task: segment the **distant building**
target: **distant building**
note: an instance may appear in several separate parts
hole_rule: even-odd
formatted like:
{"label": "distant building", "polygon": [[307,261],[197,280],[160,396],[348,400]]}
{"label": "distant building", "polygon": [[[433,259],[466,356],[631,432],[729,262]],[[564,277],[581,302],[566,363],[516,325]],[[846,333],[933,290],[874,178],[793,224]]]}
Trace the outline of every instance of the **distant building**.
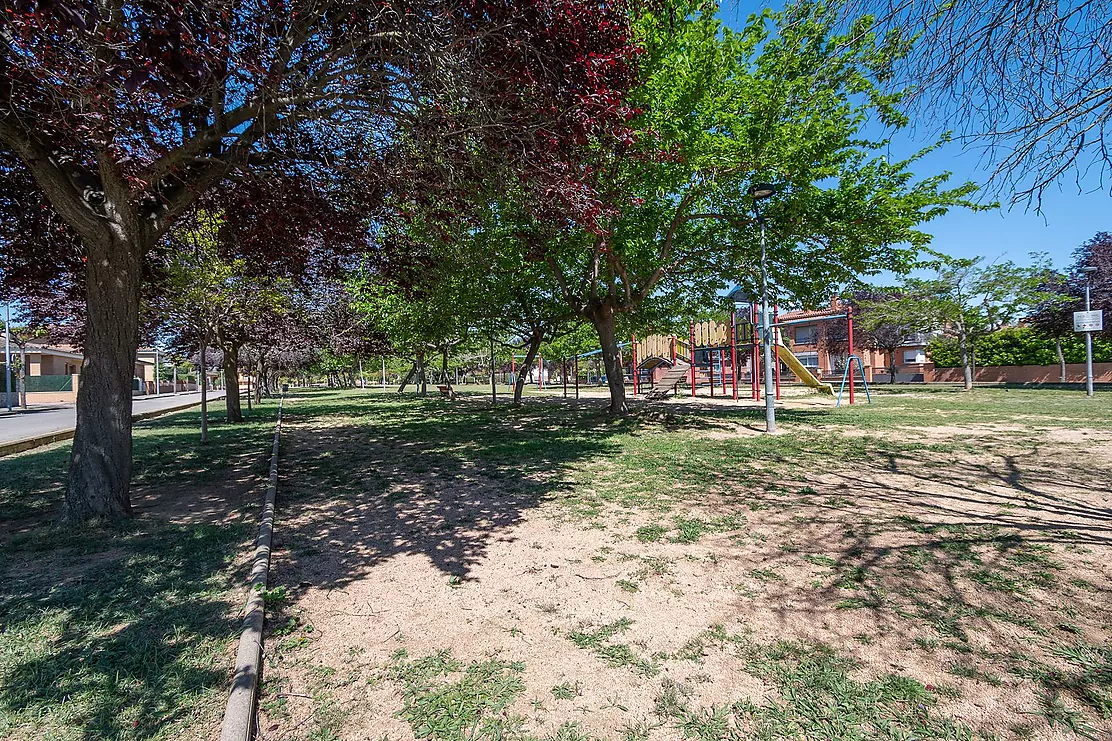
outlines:
{"label": "distant building", "polygon": [[[80,376],[84,356],[79,349],[70,345],[57,343],[31,343],[27,345],[24,355],[26,359],[25,381],[27,385],[27,403],[75,403],[80,381]],[[134,368],[133,392],[138,395],[154,393],[153,352],[140,350]],[[174,390],[170,378],[164,378],[161,392],[166,393]],[[178,390],[196,389],[196,384],[185,384],[183,379],[179,379]]]}
{"label": "distant building", "polygon": [[[810,311],[793,311],[780,314],[777,318],[782,338],[802,364],[818,377],[825,380],[840,379],[847,359],[845,351],[831,351],[830,345],[845,347],[847,332],[846,310],[835,297],[828,308]],[[896,350],[896,382],[921,382],[929,379],[933,365],[925,351],[930,338],[926,335],[920,335]],[[889,381],[889,364],[887,352],[862,346],[858,333],[853,352],[862,359],[866,378],[869,382],[884,383]],[[835,336],[839,341],[823,343],[824,333]]]}

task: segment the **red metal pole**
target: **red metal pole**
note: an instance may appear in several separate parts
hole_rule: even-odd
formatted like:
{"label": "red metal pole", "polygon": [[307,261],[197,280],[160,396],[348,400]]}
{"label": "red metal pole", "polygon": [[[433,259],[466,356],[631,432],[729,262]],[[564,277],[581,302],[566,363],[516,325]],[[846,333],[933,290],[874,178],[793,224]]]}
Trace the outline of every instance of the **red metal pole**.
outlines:
{"label": "red metal pole", "polygon": [[751,307],[752,322],[751,327],[751,344],[752,348],[751,355],[751,360],[752,398],[759,401],[760,397],[760,389],[759,348],[757,342],[757,323],[759,319],[756,305],[754,303]]}
{"label": "red metal pole", "polygon": [[854,373],[852,363],[852,357],[854,353],[853,340],[853,328],[852,305],[847,305],[848,343],[848,354],[847,363],[849,363],[848,370],[849,392],[849,404],[854,405]]}
{"label": "red metal pole", "polygon": [[693,321],[690,325],[690,335],[689,358],[691,363],[690,370],[691,394],[693,398],[696,396],[696,382],[695,359],[695,343],[694,324]]}
{"label": "red metal pole", "polygon": [[[775,340],[773,345],[774,355],[775,389],[775,397],[778,401],[781,397],[780,378],[780,366],[778,349],[780,343]],[[773,327],[772,331],[773,339],[776,340],[779,330],[776,326],[778,322],[778,304],[774,304],[773,313]]]}
{"label": "red metal pole", "polygon": [[737,351],[737,325],[736,310],[731,313],[731,355],[732,377],[732,397],[735,402],[738,398],[738,382]]}
{"label": "red metal pole", "polygon": [[725,371],[724,348],[720,347],[718,352],[719,356],[721,374],[722,392],[724,396],[727,394],[726,377]]}
{"label": "red metal pole", "polygon": [[708,347],[708,360],[709,370],[710,392],[710,396],[713,398],[715,394],[715,381],[713,371],[713,366],[714,354],[712,348]]}

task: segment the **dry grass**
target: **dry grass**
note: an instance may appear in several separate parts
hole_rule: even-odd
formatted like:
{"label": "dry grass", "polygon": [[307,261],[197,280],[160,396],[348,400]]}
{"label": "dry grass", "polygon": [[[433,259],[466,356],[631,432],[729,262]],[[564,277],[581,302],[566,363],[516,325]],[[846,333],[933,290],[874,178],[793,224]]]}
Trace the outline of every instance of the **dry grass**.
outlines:
{"label": "dry grass", "polygon": [[1109,621],[1112,442],[1105,408],[1056,392],[979,391],[975,394],[886,394],[872,407],[835,410],[809,402],[782,414],[783,436],[752,435],[761,410],[692,403],[656,406],[624,420],[609,420],[592,401],[575,406],[537,398],[520,410],[490,408],[480,399],[453,403],[319,392],[291,405],[281,495],[275,582],[282,589],[271,624],[261,713],[263,738],[604,739],[1108,738],[1112,731],[1112,626]]}

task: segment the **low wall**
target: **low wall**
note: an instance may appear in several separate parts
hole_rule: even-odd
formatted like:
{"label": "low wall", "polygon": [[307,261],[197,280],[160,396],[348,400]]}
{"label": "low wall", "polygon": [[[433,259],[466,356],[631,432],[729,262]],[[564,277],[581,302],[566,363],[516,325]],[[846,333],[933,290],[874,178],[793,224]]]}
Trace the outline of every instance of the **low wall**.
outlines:
{"label": "low wall", "polygon": [[[980,382],[1031,383],[1057,383],[1061,382],[1060,365],[997,366],[977,367],[974,380]],[[962,368],[940,368],[936,367],[926,375],[927,382],[962,382],[964,377]],[[1086,366],[1082,363],[1066,364],[1066,383],[1084,383],[1086,379]],[[1093,367],[1095,383],[1112,383],[1112,363],[1094,363]]]}
{"label": "low wall", "polygon": [[32,392],[28,391],[26,395],[27,401],[29,407],[37,404],[59,404],[76,403],[77,391],[52,391]]}

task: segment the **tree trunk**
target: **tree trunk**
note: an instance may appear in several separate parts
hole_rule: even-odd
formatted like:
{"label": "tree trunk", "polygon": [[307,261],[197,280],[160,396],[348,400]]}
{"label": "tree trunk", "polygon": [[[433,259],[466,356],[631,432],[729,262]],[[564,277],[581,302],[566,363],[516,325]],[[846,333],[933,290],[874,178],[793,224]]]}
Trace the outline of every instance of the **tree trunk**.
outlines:
{"label": "tree trunk", "polygon": [[533,361],[535,360],[543,341],[543,337],[539,332],[535,332],[531,335],[525,359],[521,367],[522,371],[515,380],[513,403],[519,406],[522,402],[523,391],[527,374],[527,369],[531,369]]}
{"label": "tree trunk", "polygon": [[453,380],[448,367],[449,363],[448,350],[446,349],[442,351],[442,361],[441,372],[443,379],[443,384],[449,388],[450,395],[453,395]]}
{"label": "tree trunk", "polygon": [[86,337],[77,400],[76,421],[67,480],[63,522],[77,524],[96,518],[120,520],[131,516],[129,490],[132,471],[132,390],[138,342],[138,319],[140,303],[141,261],[147,247],[137,238],[128,239],[116,233],[111,239],[87,240]]}
{"label": "tree trunk", "polygon": [[206,359],[209,339],[206,335],[202,341],[200,351],[200,372],[198,376],[198,381],[201,392],[201,444],[207,444],[208,440],[208,432],[207,405],[208,401],[207,388],[207,366]]}
{"label": "tree trunk", "polygon": [[423,353],[417,355],[416,359],[417,377],[416,382],[418,396],[427,396],[427,379]]}
{"label": "tree trunk", "polygon": [[590,317],[599,337],[610,395],[609,413],[614,414],[625,414],[628,410],[625,393],[624,376],[620,351],[616,338],[615,318],[612,308],[607,306],[602,306]]}
{"label": "tree trunk", "polygon": [[960,358],[963,369],[964,383],[964,389],[969,392],[973,387],[973,373],[971,363],[971,355],[969,351],[968,338],[965,332],[960,332],[958,338],[959,342]]}
{"label": "tree trunk", "polygon": [[1067,379],[1066,364],[1061,343],[1061,337],[1055,337],[1055,344],[1060,372],[1060,382],[1065,383]]}
{"label": "tree trunk", "polygon": [[222,367],[224,372],[225,392],[225,398],[227,414],[227,421],[231,423],[242,422],[243,420],[241,405],[240,382],[238,370],[238,347],[233,346],[229,347],[225,346],[224,350]]}
{"label": "tree trunk", "polygon": [[890,375],[889,384],[896,384],[896,379],[897,365],[895,352],[897,350],[890,350],[889,355],[889,377]]}
{"label": "tree trunk", "polygon": [[408,384],[409,384],[416,374],[417,370],[417,365],[415,362],[403,378],[396,393],[402,393]]}

